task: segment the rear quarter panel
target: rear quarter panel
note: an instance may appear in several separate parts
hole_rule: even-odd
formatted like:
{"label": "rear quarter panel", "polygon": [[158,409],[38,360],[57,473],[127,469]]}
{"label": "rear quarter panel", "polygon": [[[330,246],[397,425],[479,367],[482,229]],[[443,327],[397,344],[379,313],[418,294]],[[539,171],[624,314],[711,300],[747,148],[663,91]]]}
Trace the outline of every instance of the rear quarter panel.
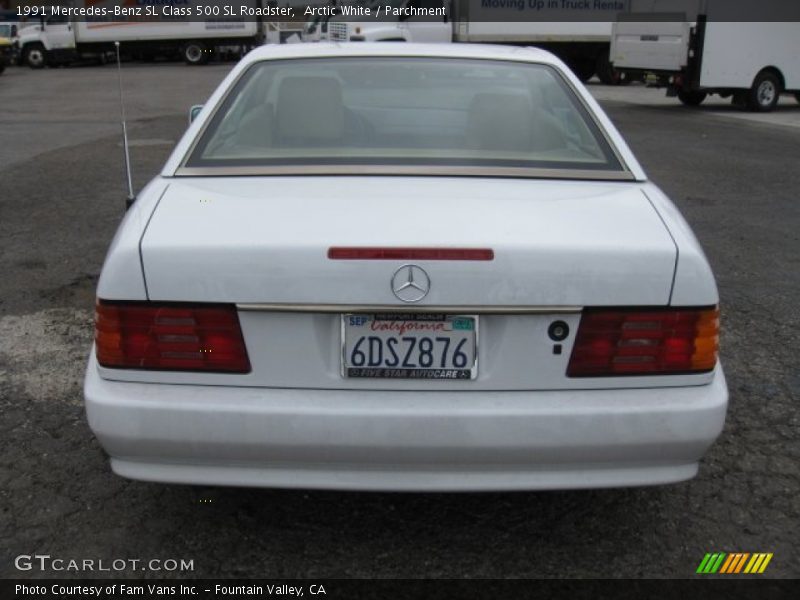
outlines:
{"label": "rear quarter panel", "polygon": [[719,295],[713,273],[701,246],[691,228],[677,208],[659,188],[652,184],[647,184],[643,190],[669,230],[678,249],[678,255],[670,302],[674,306],[709,306],[719,304]]}
{"label": "rear quarter panel", "polygon": [[110,300],[148,300],[140,253],[140,242],[155,208],[168,186],[167,182],[161,178],[155,178],[139,194],[136,200],[124,217],[112,241],[106,256],[98,284],[97,294],[99,298]]}

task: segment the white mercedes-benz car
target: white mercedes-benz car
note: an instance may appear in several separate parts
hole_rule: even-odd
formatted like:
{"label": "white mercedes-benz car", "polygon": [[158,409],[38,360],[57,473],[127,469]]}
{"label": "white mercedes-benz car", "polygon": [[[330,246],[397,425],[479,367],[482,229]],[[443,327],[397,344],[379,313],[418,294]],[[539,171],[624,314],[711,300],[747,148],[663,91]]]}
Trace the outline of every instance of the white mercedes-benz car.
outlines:
{"label": "white mercedes-benz car", "polygon": [[376,490],[508,490],[626,486],[671,483],[694,477],[702,456],[722,430],[727,406],[727,387],[718,358],[718,294],[708,262],[687,224],[667,197],[653,185],[607,116],[563,62],[537,49],[465,45],[365,44],[268,46],[253,51],[228,75],[190,126],[159,175],[141,191],[113,239],[98,285],[95,345],[86,371],[85,396],[89,422],[119,475],[135,479],[198,484]]}

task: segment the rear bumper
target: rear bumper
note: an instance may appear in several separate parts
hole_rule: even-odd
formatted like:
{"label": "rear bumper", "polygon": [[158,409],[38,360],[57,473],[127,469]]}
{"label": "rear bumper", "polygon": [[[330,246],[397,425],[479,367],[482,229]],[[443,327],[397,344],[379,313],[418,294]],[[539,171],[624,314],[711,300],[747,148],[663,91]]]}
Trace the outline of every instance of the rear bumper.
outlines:
{"label": "rear bumper", "polygon": [[303,488],[423,491],[569,489],[663,484],[685,480],[696,475],[699,459],[723,429],[728,394],[722,369],[718,367],[712,383],[704,386],[656,389],[508,392],[413,392],[244,388],[116,382],[100,379],[92,357],[85,378],[85,399],[90,426],[111,457],[113,471],[128,478],[175,483]]}

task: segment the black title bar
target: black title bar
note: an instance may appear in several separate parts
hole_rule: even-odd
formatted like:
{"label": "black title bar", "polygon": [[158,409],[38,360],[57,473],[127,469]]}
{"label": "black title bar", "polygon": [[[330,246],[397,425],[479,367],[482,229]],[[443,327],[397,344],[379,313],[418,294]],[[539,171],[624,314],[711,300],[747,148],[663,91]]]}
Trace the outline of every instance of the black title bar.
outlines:
{"label": "black title bar", "polygon": [[792,0],[639,0],[64,0],[17,0],[5,13],[4,20],[15,19],[35,23],[42,19],[53,21],[68,19],[75,22],[148,22],[157,23],[248,21],[301,24],[312,21],[343,20],[370,22],[420,21],[450,23],[456,33],[459,23],[596,22],[638,19],[645,21],[695,21],[701,13],[709,21],[776,22],[800,22],[800,2]]}

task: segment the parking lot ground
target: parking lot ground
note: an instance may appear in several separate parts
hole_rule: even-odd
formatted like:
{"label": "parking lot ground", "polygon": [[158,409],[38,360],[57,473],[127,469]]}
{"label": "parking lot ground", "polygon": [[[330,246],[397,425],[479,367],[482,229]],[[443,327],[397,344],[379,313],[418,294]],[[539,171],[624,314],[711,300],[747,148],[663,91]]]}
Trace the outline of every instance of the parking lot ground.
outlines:
{"label": "parking lot ground", "polygon": [[711,95],[698,107],[692,108],[684,107],[676,97],[666,97],[665,89],[647,87],[640,83],[633,83],[627,86],[605,86],[594,81],[587,86],[596,99],[602,102],[617,102],[648,107],[659,107],[666,110],[685,111],[695,111],[700,114],[774,126],[800,128],[800,103],[790,94],[782,95],[775,110],[770,113],[756,113],[742,110],[733,105],[730,98],[723,98],[717,95]]}
{"label": "parking lot ground", "polygon": [[[38,553],[70,559],[193,559],[193,572],[122,572],[131,576],[258,577],[692,577],[706,551],[774,552],[765,577],[799,577],[800,484],[798,299],[800,295],[799,128],[676,106],[625,99],[637,89],[592,87],[652,177],[677,203],[701,240],[717,275],[722,299],[722,356],[732,397],[725,431],[703,461],[699,476],[688,483],[652,488],[513,494],[377,494],[218,488],[146,484],[117,478],[88,428],[81,403],[81,380],[91,342],[94,288],[107,246],[123,213],[125,190],[118,130],[115,73],[109,67],[40,71],[9,69],[0,82],[0,150],[0,500],[0,577],[48,577],[77,574],[15,570],[13,556]],[[155,174],[185,127],[187,106],[202,101],[231,66],[188,68],[177,65],[125,66],[136,188]]]}

